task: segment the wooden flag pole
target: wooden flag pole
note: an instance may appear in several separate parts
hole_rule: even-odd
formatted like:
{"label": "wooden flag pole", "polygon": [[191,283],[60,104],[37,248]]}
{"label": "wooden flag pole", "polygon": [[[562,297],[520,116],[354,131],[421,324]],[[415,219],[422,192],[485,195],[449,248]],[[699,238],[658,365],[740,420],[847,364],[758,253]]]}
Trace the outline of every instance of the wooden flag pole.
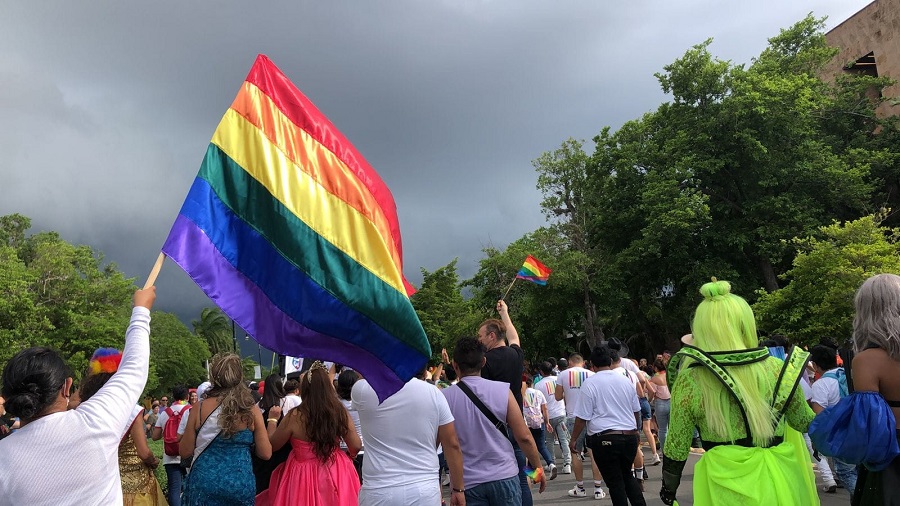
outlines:
{"label": "wooden flag pole", "polygon": [[143,287],[144,290],[154,285],[165,259],[166,255],[161,251]]}
{"label": "wooden flag pole", "polygon": [[509,293],[514,284],[518,278],[516,277],[514,277],[513,281],[509,286],[501,299],[501,300],[505,300],[506,297]]}

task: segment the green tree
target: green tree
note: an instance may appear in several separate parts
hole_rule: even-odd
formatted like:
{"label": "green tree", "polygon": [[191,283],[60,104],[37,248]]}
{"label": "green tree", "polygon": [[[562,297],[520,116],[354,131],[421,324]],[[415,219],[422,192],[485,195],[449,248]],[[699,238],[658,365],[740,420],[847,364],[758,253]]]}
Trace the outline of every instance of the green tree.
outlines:
{"label": "green tree", "polygon": [[543,195],[541,207],[552,231],[565,241],[565,249],[572,254],[571,260],[576,262],[575,268],[579,274],[573,281],[579,282],[581,303],[583,310],[583,334],[586,341],[592,345],[598,344],[605,336],[602,323],[597,318],[597,306],[592,288],[592,281],[598,269],[595,261],[597,250],[602,250],[602,242],[589,235],[588,219],[584,193],[587,188],[587,177],[593,159],[584,152],[583,142],[570,138],[554,151],[544,153],[531,163],[538,173],[537,187]]}
{"label": "green tree", "polygon": [[848,339],[852,333],[853,298],[857,289],[870,276],[880,273],[900,274],[900,230],[880,225],[887,213],[879,213],[841,224],[836,222],[821,228],[820,238],[810,236],[793,240],[800,250],[791,267],[782,277],[790,282],[783,288],[773,292],[762,292],[753,307],[762,331],[785,334],[799,344],[814,344],[826,338],[841,343]]}
{"label": "green tree", "polygon": [[[584,198],[593,265],[599,266],[591,282],[599,310],[619,318],[618,334],[639,350],[667,346],[688,330],[690,315],[698,300],[696,289],[712,276],[732,281],[735,292],[754,300],[759,286],[770,292],[778,289],[798,249],[791,237],[817,236],[823,224],[857,218],[881,198],[878,190],[898,174],[896,148],[882,139],[895,137],[895,126],[874,120],[874,102],[860,98],[861,86],[874,84],[870,78],[843,77],[832,83],[819,76],[835,52],[825,41],[822,22],[810,16],[769,40],[769,47],[747,66],[717,59],[709,51],[710,40],[695,46],[657,75],[664,92],[672,94],[672,101],[613,132],[605,128],[595,140],[596,147],[592,162],[587,164]],[[847,136],[862,129],[865,133]]]}
{"label": "green tree", "polygon": [[206,341],[210,352],[214,355],[224,352],[237,352],[235,343],[233,338],[232,321],[217,307],[207,307],[202,310],[200,319],[191,321],[195,332],[199,336]]}
{"label": "green tree", "polygon": [[205,364],[210,355],[206,342],[200,337],[194,334],[173,314],[154,310],[151,317],[151,378],[148,382],[146,391],[157,396],[171,391],[172,386],[181,385],[195,387],[207,379]]}
{"label": "green tree", "polygon": [[411,301],[429,339],[434,358],[439,358],[441,348],[452,348],[459,336],[474,335],[475,322],[469,304],[462,298],[460,281],[456,270],[457,258],[448,264],[431,272],[422,268],[423,282],[418,291],[411,297]]}

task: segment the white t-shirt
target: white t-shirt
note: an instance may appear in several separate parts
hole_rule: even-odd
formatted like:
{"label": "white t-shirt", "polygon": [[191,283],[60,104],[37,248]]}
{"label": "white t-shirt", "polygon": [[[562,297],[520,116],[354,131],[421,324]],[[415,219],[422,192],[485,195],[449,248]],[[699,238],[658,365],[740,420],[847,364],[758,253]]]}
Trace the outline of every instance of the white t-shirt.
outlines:
{"label": "white t-shirt", "polygon": [[637,384],[639,383],[639,378],[631,371],[621,366],[611,370],[618,372],[625,377],[629,379],[636,391]]}
{"label": "white t-shirt", "polygon": [[840,401],[840,385],[838,380],[830,377],[822,376],[811,385],[810,402],[818,404],[824,408],[827,408],[836,404]]}
{"label": "white t-shirt", "polygon": [[557,401],[555,397],[555,392],[557,384],[557,376],[548,376],[535,383],[534,388],[544,394],[547,403],[548,415],[551,419],[564,416],[566,415],[566,405],[564,400]]}
{"label": "white t-shirt", "polygon": [[351,394],[352,406],[359,414],[360,424],[366,451],[363,466],[363,488],[370,489],[399,486],[436,480],[438,471],[437,442],[438,427],[454,421],[446,399],[440,390],[429,383],[413,378],[399,391],[379,405],[376,393],[365,379],[355,382]]}
{"label": "white t-shirt", "polygon": [[[164,436],[165,426],[166,422],[169,418],[167,411],[163,408],[159,414],[155,427],[160,428],[163,432],[163,438]],[[181,460],[179,456],[173,456],[167,455],[164,450],[163,455],[163,464],[179,464]],[[182,417],[178,429],[178,433],[183,434],[186,427],[189,416],[189,413],[185,413]],[[181,411],[189,406],[188,404],[174,404],[170,407],[175,414],[180,413]]]}
{"label": "white t-shirt", "polygon": [[293,394],[289,394],[283,398],[282,402],[282,406],[283,414],[286,414],[293,409],[297,407],[301,404],[301,398],[298,396]]}
{"label": "white t-shirt", "polygon": [[566,416],[570,418],[575,416],[575,409],[579,401],[582,385],[587,378],[591,377],[594,373],[582,367],[570,367],[560,373],[557,379],[557,384],[562,387],[564,394]]}
{"label": "white t-shirt", "polygon": [[121,362],[117,371],[94,395],[75,409],[55,413],[36,419],[0,441],[0,453],[3,463],[0,472],[0,504],[38,506],[49,505],[122,505],[123,499],[118,463],[118,449],[121,439],[134,420],[135,407],[147,380],[150,354],[149,335],[150,313],[145,307],[134,307],[127,332]]}
{"label": "white t-shirt", "polygon": [[637,430],[637,425],[634,413],[640,411],[640,405],[634,385],[628,377],[617,370],[602,370],[585,380],[581,387],[580,392],[581,398],[574,415],[587,421],[587,434],[592,435],[608,430]]}

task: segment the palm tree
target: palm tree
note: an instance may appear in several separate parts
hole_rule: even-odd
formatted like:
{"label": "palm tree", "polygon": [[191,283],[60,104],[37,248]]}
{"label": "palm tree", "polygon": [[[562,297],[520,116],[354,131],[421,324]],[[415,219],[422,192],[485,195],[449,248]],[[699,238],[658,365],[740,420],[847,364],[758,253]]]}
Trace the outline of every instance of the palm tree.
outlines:
{"label": "palm tree", "polygon": [[210,351],[213,355],[224,352],[236,352],[233,337],[231,320],[217,307],[213,308],[207,307],[202,310],[200,319],[192,321],[195,334],[204,339],[208,344]]}

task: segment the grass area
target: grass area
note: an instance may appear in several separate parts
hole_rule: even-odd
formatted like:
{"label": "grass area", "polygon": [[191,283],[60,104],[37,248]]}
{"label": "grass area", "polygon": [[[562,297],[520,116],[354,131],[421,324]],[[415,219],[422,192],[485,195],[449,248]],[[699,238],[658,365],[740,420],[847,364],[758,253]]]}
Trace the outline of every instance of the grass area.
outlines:
{"label": "grass area", "polygon": [[148,444],[151,450],[160,460],[160,464],[155,471],[156,478],[165,493],[167,490],[167,477],[162,462],[164,451],[164,443],[162,439],[155,441],[148,439]]}

